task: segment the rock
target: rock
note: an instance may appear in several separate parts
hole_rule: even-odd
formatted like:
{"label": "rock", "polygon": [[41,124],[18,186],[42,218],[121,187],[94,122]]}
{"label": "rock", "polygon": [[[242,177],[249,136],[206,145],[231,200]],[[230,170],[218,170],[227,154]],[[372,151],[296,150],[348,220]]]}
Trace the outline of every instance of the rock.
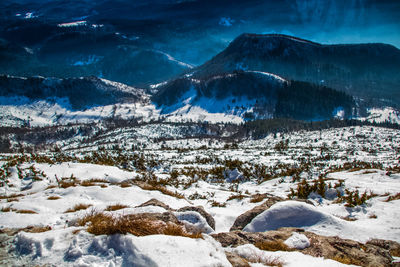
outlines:
{"label": "rock", "polygon": [[392,260],[391,251],[396,251],[400,246],[397,242],[382,240],[372,240],[364,244],[356,241],[334,237],[321,236],[311,232],[307,232],[301,229],[291,228],[281,228],[275,231],[261,232],[252,233],[240,231],[234,231],[226,233],[222,233],[211,235],[225,247],[231,246],[235,247],[246,244],[251,244],[256,245],[257,243],[270,242],[282,243],[292,236],[293,232],[301,232],[310,240],[310,246],[301,250],[294,248],[291,249],[303,252],[302,253],[316,257],[322,257],[328,259],[332,259],[343,263],[364,266],[392,266]]}
{"label": "rock", "polygon": [[187,206],[177,210],[177,212],[192,211],[198,212],[199,214],[205,218],[209,226],[214,230],[215,230],[215,221],[213,217],[207,212],[205,210],[202,206]]}
{"label": "rock", "polygon": [[232,265],[234,267],[250,267],[249,262],[248,264],[247,260],[246,260],[235,253],[230,252],[226,252],[226,255],[228,260]]}
{"label": "rock", "polygon": [[230,229],[230,231],[241,230],[249,223],[258,215],[266,210],[276,203],[284,200],[285,199],[278,197],[274,196],[270,196],[262,205],[257,206],[250,210],[244,213],[237,217],[233,225]]}
{"label": "rock", "polygon": [[389,251],[391,255],[396,257],[400,257],[400,244],[394,241],[388,240],[377,239],[373,239],[369,241],[368,240],[367,244],[376,246],[384,249],[389,250]]}
{"label": "rock", "polygon": [[146,202],[141,204],[141,205],[135,207],[139,207],[154,206],[158,206],[164,208],[165,210],[172,211],[173,209],[164,203],[154,198]]}

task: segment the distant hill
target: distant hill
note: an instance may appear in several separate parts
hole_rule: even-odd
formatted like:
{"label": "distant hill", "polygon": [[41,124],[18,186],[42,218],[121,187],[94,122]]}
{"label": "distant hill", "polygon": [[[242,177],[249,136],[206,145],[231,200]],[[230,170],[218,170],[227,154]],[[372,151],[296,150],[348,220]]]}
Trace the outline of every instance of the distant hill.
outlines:
{"label": "distant hill", "polygon": [[165,114],[180,110],[190,112],[194,107],[212,113],[221,113],[237,115],[249,120],[257,118],[274,118],[281,117],[305,120],[319,120],[326,119],[336,116],[348,117],[352,115],[355,103],[352,97],[344,93],[326,87],[305,82],[288,81],[274,74],[252,71],[237,71],[228,73],[198,79],[188,76],[171,81],[158,87],[158,93],[152,97]]}
{"label": "distant hill", "polygon": [[0,96],[8,97],[17,96],[23,96],[33,100],[43,100],[56,97],[61,98],[68,98],[70,105],[73,110],[80,110],[94,106],[107,105],[125,101],[136,102],[144,100],[147,97],[143,90],[127,86],[126,85],[94,77],[62,79],[53,78],[33,77],[25,78],[0,75]]}
{"label": "distant hill", "polygon": [[324,45],[297,38],[290,36],[274,34],[261,35],[257,34],[242,34],[232,42],[226,49],[198,68],[194,70],[193,78],[202,79],[220,73],[231,72],[237,70],[248,70],[268,72],[276,74],[288,80],[304,81],[333,88],[361,98],[379,100],[389,104],[399,106],[400,102],[400,50],[391,45],[377,43],[373,44]]}

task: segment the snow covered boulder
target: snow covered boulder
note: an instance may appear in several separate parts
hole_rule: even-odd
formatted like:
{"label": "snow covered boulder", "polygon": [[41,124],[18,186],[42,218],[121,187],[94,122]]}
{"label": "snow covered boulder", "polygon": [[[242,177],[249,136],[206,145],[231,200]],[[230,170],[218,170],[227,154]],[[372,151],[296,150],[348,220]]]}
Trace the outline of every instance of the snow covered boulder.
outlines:
{"label": "snow covered boulder", "polygon": [[[361,266],[368,266],[372,267],[379,266],[391,266],[392,259],[391,255],[395,256],[400,246],[397,242],[384,240],[372,240],[364,244],[353,240],[345,239],[335,236],[326,236],[320,235],[300,229],[292,228],[281,228],[278,230],[263,232],[250,232],[236,231],[223,233],[213,234],[212,237],[221,243],[223,247],[227,248],[227,251],[238,255],[238,256],[247,258],[246,255],[242,254],[240,249],[236,250],[238,247],[251,245],[251,247],[262,245],[264,242],[269,243],[274,243],[278,244],[284,242],[289,248],[289,250],[298,251],[303,254],[321,258],[339,260]],[[303,266],[294,260],[292,264],[288,264],[288,266]],[[280,250],[277,254],[294,253],[292,252],[283,252]],[[314,266],[326,266],[322,264]]]}
{"label": "snow covered boulder", "polygon": [[267,200],[263,203],[244,213],[237,217],[233,225],[230,229],[230,231],[241,230],[248,224],[258,215],[268,209],[273,205],[283,200],[282,198],[274,196],[269,196]]}
{"label": "snow covered boulder", "polygon": [[215,231],[209,226],[207,222],[198,212],[194,211],[183,211],[181,212],[175,212],[174,214],[180,222],[184,223],[187,230],[191,232],[200,232],[209,234]]}
{"label": "snow covered boulder", "polygon": [[311,205],[302,202],[294,201],[283,201],[275,204],[268,209],[256,216],[243,230],[249,232],[261,232],[278,229],[282,227],[295,227],[302,228],[319,224],[336,224],[335,220],[331,216],[321,212]]}
{"label": "snow covered boulder", "polygon": [[304,234],[296,233],[298,232],[293,232],[292,236],[287,239],[284,243],[285,244],[290,248],[298,249],[301,250],[306,248],[310,246],[310,242],[308,238]]}
{"label": "snow covered boulder", "polygon": [[210,227],[214,230],[215,230],[215,221],[213,217],[201,206],[187,206],[177,210],[178,212],[193,211],[194,211],[200,214],[207,222]]}

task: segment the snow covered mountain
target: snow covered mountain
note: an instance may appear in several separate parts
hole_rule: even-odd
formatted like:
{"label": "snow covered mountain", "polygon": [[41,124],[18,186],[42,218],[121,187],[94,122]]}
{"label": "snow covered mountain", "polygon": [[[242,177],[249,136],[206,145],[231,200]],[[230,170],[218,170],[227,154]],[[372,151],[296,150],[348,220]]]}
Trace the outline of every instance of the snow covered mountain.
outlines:
{"label": "snow covered mountain", "polygon": [[324,45],[291,36],[272,34],[261,35],[257,34],[242,34],[233,41],[226,49],[204,64],[193,71],[193,78],[199,79],[218,73],[231,72],[235,70],[248,70],[270,72],[289,80],[307,81],[316,84],[324,85],[347,93],[354,96],[383,102],[398,106],[400,102],[400,94],[398,89],[400,85],[400,50],[393,46],[385,44]]}
{"label": "snow covered mountain", "polygon": [[154,102],[162,109],[161,114],[192,114],[195,118],[197,113],[222,113],[239,116],[245,119],[285,117],[303,120],[321,120],[338,116],[342,118],[353,116],[355,104],[351,97],[343,93],[325,87],[303,82],[288,81],[274,74],[256,71],[236,71],[229,73],[223,73],[201,79],[197,79],[190,75],[168,82],[157,87],[158,92],[153,98]]}

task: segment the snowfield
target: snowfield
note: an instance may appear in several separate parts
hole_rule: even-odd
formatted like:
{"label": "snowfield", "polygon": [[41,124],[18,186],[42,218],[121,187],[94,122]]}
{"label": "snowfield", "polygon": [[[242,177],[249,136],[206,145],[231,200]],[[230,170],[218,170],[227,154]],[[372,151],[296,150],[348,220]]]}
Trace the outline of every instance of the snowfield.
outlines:
{"label": "snowfield", "polygon": [[[143,126],[116,129],[101,134],[83,144],[81,135],[57,143],[59,151],[44,150],[35,154],[1,154],[0,221],[1,232],[0,263],[4,265],[97,266],[232,266],[226,255],[232,253],[248,260],[251,266],[264,266],[265,262],[276,259],[285,266],[341,266],[345,264],[329,259],[307,255],[300,252],[314,242],[301,233],[294,233],[283,243],[297,251],[264,251],[251,244],[223,247],[213,238],[213,234],[229,232],[238,217],[272,197],[281,198],[244,225],[245,232],[262,232],[287,227],[295,227],[324,236],[335,236],[364,243],[374,238],[400,242],[400,229],[397,221],[400,216],[400,176],[399,171],[400,131],[374,127],[351,127],[309,132],[304,131],[272,135],[260,140],[247,140],[237,144],[214,139],[184,138],[189,126],[148,124]],[[172,214],[186,229],[200,229],[203,238],[156,234],[141,236],[130,234],[96,235],[88,232],[89,223],[85,225],[75,224],[78,220],[94,212],[102,212],[111,216],[127,216],[145,214]],[[302,181],[313,184],[319,176],[323,177],[325,193],[312,192],[303,200],[296,197],[289,198],[291,192],[297,192]],[[356,190],[369,196],[362,204],[350,205],[345,197]],[[215,221],[215,227],[202,212],[190,208],[201,206]],[[168,206],[156,204],[141,205],[155,199]],[[160,141],[160,135],[172,138]],[[121,205],[115,210],[109,207]]]}

